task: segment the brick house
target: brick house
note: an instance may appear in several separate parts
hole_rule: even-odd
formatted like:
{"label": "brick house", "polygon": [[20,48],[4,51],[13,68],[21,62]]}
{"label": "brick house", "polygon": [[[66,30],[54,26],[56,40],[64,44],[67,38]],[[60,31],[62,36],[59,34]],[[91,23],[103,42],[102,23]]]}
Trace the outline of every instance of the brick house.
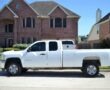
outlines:
{"label": "brick house", "polygon": [[103,17],[99,22],[100,26],[100,29],[99,34],[100,40],[104,40],[105,39],[110,38],[110,13],[109,13]]}
{"label": "brick house", "polygon": [[3,47],[9,47],[17,43],[31,43],[37,40],[44,39],[73,39],[76,41],[77,41],[78,33],[78,22],[79,16],[73,12],[55,2],[51,1],[43,1],[35,2],[31,4],[28,4],[26,1],[22,0],[12,0],[9,4],[4,7],[0,12],[0,46]]}

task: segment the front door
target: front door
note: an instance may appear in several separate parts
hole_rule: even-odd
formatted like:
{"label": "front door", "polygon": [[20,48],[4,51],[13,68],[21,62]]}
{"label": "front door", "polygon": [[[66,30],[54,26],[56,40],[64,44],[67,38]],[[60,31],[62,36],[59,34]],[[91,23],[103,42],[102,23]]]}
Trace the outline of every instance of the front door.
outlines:
{"label": "front door", "polygon": [[7,39],[7,47],[12,47],[13,45],[13,39]]}
{"label": "front door", "polygon": [[36,43],[29,48],[23,57],[23,63],[24,67],[35,67],[33,68],[37,67],[35,68],[39,67],[40,68],[41,67],[42,68],[46,67],[47,57],[46,47],[46,43],[44,42],[38,42]]}

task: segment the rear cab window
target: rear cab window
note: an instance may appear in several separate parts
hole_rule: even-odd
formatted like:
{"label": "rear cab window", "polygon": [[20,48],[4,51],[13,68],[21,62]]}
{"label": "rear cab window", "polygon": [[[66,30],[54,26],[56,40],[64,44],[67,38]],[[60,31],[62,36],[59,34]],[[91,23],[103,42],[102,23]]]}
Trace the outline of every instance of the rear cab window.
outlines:
{"label": "rear cab window", "polygon": [[49,51],[57,51],[58,50],[58,46],[57,42],[53,41],[50,41],[49,44]]}

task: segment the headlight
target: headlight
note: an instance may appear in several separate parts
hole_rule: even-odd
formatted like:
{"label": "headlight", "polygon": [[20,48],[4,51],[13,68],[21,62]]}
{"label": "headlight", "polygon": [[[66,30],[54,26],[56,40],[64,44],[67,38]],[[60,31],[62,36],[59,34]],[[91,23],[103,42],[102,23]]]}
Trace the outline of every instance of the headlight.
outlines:
{"label": "headlight", "polygon": [[1,54],[0,56],[0,60],[5,60],[5,55]]}

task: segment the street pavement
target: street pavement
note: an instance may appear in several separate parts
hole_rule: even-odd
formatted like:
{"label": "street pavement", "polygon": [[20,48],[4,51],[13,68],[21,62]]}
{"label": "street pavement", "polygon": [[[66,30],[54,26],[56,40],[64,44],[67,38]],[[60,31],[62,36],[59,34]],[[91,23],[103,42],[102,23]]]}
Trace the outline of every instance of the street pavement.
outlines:
{"label": "street pavement", "polygon": [[100,74],[96,77],[92,78],[83,76],[83,75],[80,70],[61,70],[63,71],[57,70],[45,70],[47,71],[43,70],[39,70],[41,71],[30,71],[19,76],[12,76],[14,77],[6,76],[8,75],[4,72],[0,71],[0,90],[110,90],[110,72],[102,72],[104,71],[100,72]]}

